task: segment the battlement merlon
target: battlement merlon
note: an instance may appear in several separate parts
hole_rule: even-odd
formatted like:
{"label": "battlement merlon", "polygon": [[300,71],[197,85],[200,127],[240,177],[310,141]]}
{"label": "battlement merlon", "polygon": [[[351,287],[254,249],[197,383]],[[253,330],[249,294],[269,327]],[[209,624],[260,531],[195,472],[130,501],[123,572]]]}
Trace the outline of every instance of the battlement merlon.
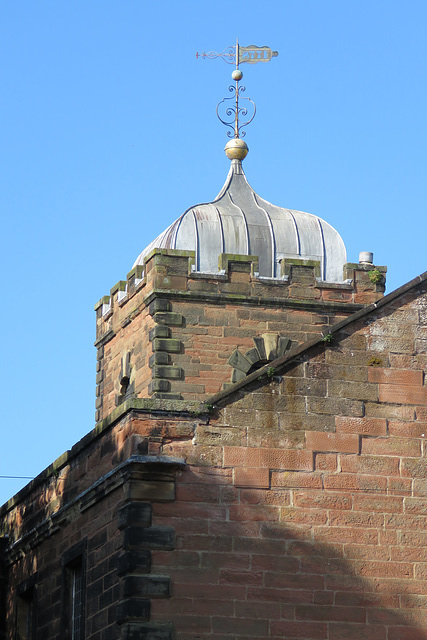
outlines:
{"label": "battlement merlon", "polygon": [[320,279],[320,261],[286,257],[279,262],[280,278],[260,277],[258,271],[259,261],[256,255],[220,254],[217,273],[202,273],[195,270],[195,252],[155,248],[141,265],[132,269],[125,280],[117,282],[96,305],[97,327],[96,421],[101,420],[129,398],[185,399],[196,400],[217,392],[240,375],[230,359],[237,350],[253,353],[254,343],[301,344],[328,331],[328,327],[379,299],[383,294],[386,268],[372,265],[347,263],[344,267],[345,283],[329,283]]}
{"label": "battlement merlon", "polygon": [[[143,293],[142,298],[138,295],[138,305],[157,291],[167,292],[174,296],[206,291],[207,298],[213,295],[240,297],[243,301],[249,297],[255,299],[261,297],[275,299],[282,304],[308,301],[312,303],[316,300],[320,303],[334,302],[361,305],[369,304],[378,300],[384,294],[387,267],[360,263],[345,263],[343,271],[343,283],[328,283],[320,279],[320,262],[315,260],[306,260],[295,258],[285,258],[280,261],[280,278],[260,277],[258,273],[258,256],[219,254],[217,273],[205,273],[196,271],[195,252],[169,249],[153,249],[147,257],[143,265],[137,265],[128,273],[126,281],[120,281],[113,286],[109,296],[103,296],[95,305],[98,325],[108,322],[117,309],[127,308],[131,299],[137,294]],[[247,285],[244,291],[236,292],[232,286],[233,282]]]}

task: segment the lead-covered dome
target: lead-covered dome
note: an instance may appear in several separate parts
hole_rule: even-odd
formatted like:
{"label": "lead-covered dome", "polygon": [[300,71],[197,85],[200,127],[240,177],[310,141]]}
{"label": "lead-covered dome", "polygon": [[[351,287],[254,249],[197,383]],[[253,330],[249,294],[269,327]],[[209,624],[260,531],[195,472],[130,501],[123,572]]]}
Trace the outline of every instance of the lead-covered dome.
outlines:
{"label": "lead-covered dome", "polygon": [[160,248],[195,251],[195,270],[204,273],[218,273],[218,258],[221,253],[259,256],[259,277],[280,277],[280,259],[289,258],[321,261],[321,279],[327,282],[343,282],[343,266],[346,262],[346,251],[342,238],[332,226],[315,215],[283,208],[273,205],[256,194],[247,181],[240,160],[234,158],[224,186],[213,202],[196,205],[186,211],[149,245],[138,257],[133,266],[144,264],[145,257],[155,248]]}

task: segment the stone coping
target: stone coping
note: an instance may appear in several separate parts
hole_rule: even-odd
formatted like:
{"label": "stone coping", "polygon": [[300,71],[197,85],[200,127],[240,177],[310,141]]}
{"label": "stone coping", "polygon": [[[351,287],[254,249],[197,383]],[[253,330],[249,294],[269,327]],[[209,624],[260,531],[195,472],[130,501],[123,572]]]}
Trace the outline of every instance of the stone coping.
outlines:
{"label": "stone coping", "polygon": [[[85,510],[95,502],[103,498],[121,485],[132,470],[137,467],[160,468],[173,470],[186,467],[185,459],[158,455],[131,455],[128,459],[120,463],[110,471],[99,478],[89,487],[63,505],[56,511],[45,518],[22,536],[11,544],[7,552],[12,553],[28,541],[32,548],[39,543],[57,531],[70,508],[80,505],[81,512]],[[3,507],[1,508],[0,515],[2,515]]]}
{"label": "stone coping", "polygon": [[0,509],[0,519],[40,485],[53,475],[57,475],[60,470],[69,464],[89,445],[104,434],[126,415],[131,412],[148,413],[158,416],[205,416],[209,414],[210,410],[209,406],[203,402],[165,399],[141,398],[131,398],[115,409],[112,413],[99,423],[69,450],[65,452],[6,502]]}

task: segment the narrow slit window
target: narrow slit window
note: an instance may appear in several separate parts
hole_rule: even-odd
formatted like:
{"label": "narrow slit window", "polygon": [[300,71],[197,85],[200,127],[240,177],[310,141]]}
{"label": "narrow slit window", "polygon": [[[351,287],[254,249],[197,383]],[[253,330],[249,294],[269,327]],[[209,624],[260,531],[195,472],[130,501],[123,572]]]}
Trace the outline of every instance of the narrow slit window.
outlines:
{"label": "narrow slit window", "polygon": [[35,636],[35,615],[34,588],[30,588],[23,591],[21,591],[18,596],[16,608],[16,640],[33,640]]}
{"label": "narrow slit window", "polygon": [[70,618],[71,640],[83,640],[83,577],[82,562],[80,561],[69,568],[70,588]]}
{"label": "narrow slit window", "polygon": [[61,628],[63,635],[60,637],[64,640],[85,640],[85,556],[86,542],[77,545],[65,553],[62,560],[63,570],[63,594],[62,623]]}

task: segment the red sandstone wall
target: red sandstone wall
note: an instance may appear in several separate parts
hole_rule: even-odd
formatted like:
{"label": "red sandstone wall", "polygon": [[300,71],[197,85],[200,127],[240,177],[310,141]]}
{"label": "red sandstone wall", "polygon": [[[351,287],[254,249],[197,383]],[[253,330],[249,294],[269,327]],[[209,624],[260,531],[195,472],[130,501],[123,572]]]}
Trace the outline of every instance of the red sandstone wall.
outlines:
{"label": "red sandstone wall", "polygon": [[192,442],[164,442],[163,452],[185,455],[190,465],[178,479],[177,502],[155,506],[155,521],[175,526],[178,536],[176,551],[154,553],[155,570],[173,576],[172,599],[152,602],[152,618],[159,620],[174,620],[177,639],[274,638],[326,640],[360,639],[385,640],[422,640],[427,638],[427,538],[426,483],[427,389],[425,385],[426,298],[413,299],[409,295],[375,318],[361,323],[356,332],[348,329],[330,345],[305,358],[265,386],[239,393],[240,399],[225,405],[207,425],[198,426]]}
{"label": "red sandstone wall", "polygon": [[254,305],[243,307],[239,305],[197,305],[193,303],[177,302],[173,304],[174,311],[182,314],[185,319],[185,327],[173,328],[171,336],[182,341],[182,353],[174,356],[174,362],[183,368],[185,379],[173,383],[174,391],[181,393],[184,399],[193,400],[200,400],[202,396],[214,395],[222,389],[223,383],[230,383],[233,369],[228,360],[236,348],[243,353],[255,347],[253,337],[260,337],[267,332],[289,338],[295,345],[319,336],[333,324],[344,318],[334,313],[320,313],[283,308],[261,309]]}
{"label": "red sandstone wall", "polygon": [[[151,622],[174,622],[176,640],[266,638],[301,640],[338,640],[356,638],[383,640],[426,640],[427,632],[426,452],[427,390],[425,385],[427,304],[425,296],[414,297],[415,291],[339,332],[331,343],[323,343],[302,354],[297,361],[237,392],[215,409],[209,419],[184,413],[164,407],[162,414],[133,412],[89,437],[45,479],[2,514],[3,528],[17,544],[10,572],[9,621],[13,626],[16,586],[37,570],[43,639],[60,638],[60,559],[65,550],[87,536],[88,544],[88,633],[91,640],[117,637],[115,602],[124,597],[124,584],[135,589],[129,598],[137,597],[150,585]],[[61,520],[60,509],[133,454],[147,453],[182,456],[188,463],[177,479],[176,497],[147,491],[145,479],[133,492],[114,489],[69,509]],[[121,531],[116,512],[128,500],[153,503],[154,527],[175,528],[176,542],[163,551],[151,547],[152,567],[134,582],[118,576],[116,552],[137,533],[136,547],[143,542],[145,524],[125,522]],[[30,537],[46,517],[46,539]],[[159,600],[154,589],[168,584],[166,577],[171,577],[171,589]]]}
{"label": "red sandstone wall", "polygon": [[86,621],[87,637],[96,640],[101,638],[101,632],[111,640],[119,638],[120,633],[116,623],[116,603],[119,597],[119,578],[117,574],[117,556],[122,543],[122,537],[117,525],[118,495],[113,493],[79,515],[78,519],[72,517],[70,522],[62,522],[37,545],[36,534],[30,535],[24,548],[19,551],[9,570],[7,606],[7,631],[5,636],[6,640],[15,640],[15,626],[17,599],[17,586],[24,581],[33,579],[36,587],[37,637],[49,640],[59,640],[65,637],[64,623],[61,619],[63,590],[61,561],[64,553],[81,541],[86,540]]}
{"label": "red sandstone wall", "polygon": [[[153,255],[139,274],[142,278],[135,288],[134,274],[127,282],[119,282],[107,297],[97,305],[97,344],[98,349],[96,415],[97,422],[109,415],[123,400],[120,396],[120,385],[122,357],[129,350],[130,356],[132,393],[134,397],[166,397],[164,393],[190,400],[200,400],[200,396],[218,393],[224,384],[232,382],[232,368],[227,362],[234,350],[246,351],[254,347],[253,338],[266,333],[274,333],[300,343],[319,335],[341,319],[359,308],[353,303],[366,304],[377,300],[383,295],[385,268],[381,267],[380,284],[372,283],[369,278],[373,265],[347,265],[345,275],[353,284],[334,285],[316,281],[314,266],[289,265],[287,280],[263,280],[252,276],[253,265],[237,256],[235,262],[229,260],[227,273],[213,277],[190,273],[189,253],[164,251]],[[155,350],[161,358],[155,363],[149,359]],[[149,333],[154,329],[159,332],[154,337]],[[156,307],[155,300],[164,305]]]}
{"label": "red sandstone wall", "polygon": [[131,383],[133,393],[138,397],[148,397],[148,386],[151,379],[151,373],[148,363],[153,350],[149,338],[149,333],[154,324],[147,307],[143,307],[131,312],[132,321],[128,322],[120,316],[119,325],[115,327],[114,335],[104,344],[98,345],[96,406],[97,410],[97,422],[109,415],[117,407],[121,389],[120,384],[122,364],[122,358],[126,351],[131,351]]}

